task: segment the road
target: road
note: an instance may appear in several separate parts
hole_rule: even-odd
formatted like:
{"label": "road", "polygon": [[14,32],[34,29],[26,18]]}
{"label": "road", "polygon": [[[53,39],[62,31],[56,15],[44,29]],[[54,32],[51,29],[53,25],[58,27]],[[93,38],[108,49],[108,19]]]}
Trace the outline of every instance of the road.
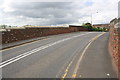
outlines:
{"label": "road", "polygon": [[[2,77],[5,78],[70,78],[75,77],[80,78],[78,77],[89,78],[106,78],[109,73],[111,78],[116,78],[116,75],[114,69],[113,69],[110,56],[107,51],[107,47],[108,33],[103,34],[103,32],[76,32],[78,33],[74,33],[64,34],[60,35],[52,36],[48,38],[30,43],[29,43],[11,48],[10,49],[6,49],[2,51],[2,62],[0,66],[1,69],[2,67]],[[102,35],[99,38],[98,37],[97,39],[98,35]],[[102,50],[104,51],[99,51]]]}

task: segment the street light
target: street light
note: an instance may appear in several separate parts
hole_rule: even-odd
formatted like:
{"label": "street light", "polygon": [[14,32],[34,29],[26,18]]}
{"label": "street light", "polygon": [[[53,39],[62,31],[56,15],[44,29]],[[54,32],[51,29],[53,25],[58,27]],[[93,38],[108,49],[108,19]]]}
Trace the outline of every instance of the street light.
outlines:
{"label": "street light", "polygon": [[[93,19],[92,21],[93,15],[91,11],[91,26],[93,21]],[[98,13],[97,11],[96,13]]]}

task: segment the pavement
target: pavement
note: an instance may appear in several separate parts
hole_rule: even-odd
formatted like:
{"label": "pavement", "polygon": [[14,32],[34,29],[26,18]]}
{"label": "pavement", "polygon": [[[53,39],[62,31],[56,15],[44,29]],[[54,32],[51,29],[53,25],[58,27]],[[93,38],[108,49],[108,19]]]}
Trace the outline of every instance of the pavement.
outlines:
{"label": "pavement", "polygon": [[[82,62],[81,63],[79,67],[78,74],[79,75],[83,77],[84,78],[92,78],[90,77],[95,78],[107,78],[105,77],[113,78],[117,77],[115,73],[115,69],[112,67],[114,67],[111,62],[112,58],[108,52],[108,48],[107,50],[108,44],[108,36],[109,34],[108,33],[104,34],[104,35],[100,37],[91,44],[88,49],[87,49]],[[111,76],[106,76],[109,74]]]}
{"label": "pavement", "polygon": [[[78,33],[73,33],[61,35],[56,36],[33,42],[18,46],[2,50],[2,62],[0,66],[1,69],[2,67],[2,77],[5,78],[74,78],[72,77],[79,78],[107,78],[108,76],[106,75],[110,75],[109,77],[112,78],[117,78],[116,74],[112,65],[111,57],[110,56],[107,49],[108,49],[107,45],[108,43],[108,39],[109,33],[97,32],[76,32]],[[100,36],[101,37],[95,39],[95,38],[96,36],[101,35],[99,34],[104,34]],[[92,42],[91,41],[91,40],[96,39]]]}

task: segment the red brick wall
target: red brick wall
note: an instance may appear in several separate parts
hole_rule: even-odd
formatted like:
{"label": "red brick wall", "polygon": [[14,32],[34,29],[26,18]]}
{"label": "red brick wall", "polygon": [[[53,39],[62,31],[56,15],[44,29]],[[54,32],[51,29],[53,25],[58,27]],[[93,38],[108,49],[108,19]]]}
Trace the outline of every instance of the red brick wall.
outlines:
{"label": "red brick wall", "polygon": [[76,27],[64,28],[60,27],[62,28],[33,28],[19,29],[12,29],[9,31],[10,30],[2,32],[2,42],[3,44],[17,41],[29,39],[39,37],[51,35],[62,34],[63,33],[67,33],[81,31],[88,31],[88,29],[83,27]]}
{"label": "red brick wall", "polygon": [[116,20],[113,20],[110,24],[110,30],[109,43],[109,48],[111,55],[112,53],[113,60],[117,66],[120,73],[120,28],[114,28],[114,25],[118,22],[117,18]]}

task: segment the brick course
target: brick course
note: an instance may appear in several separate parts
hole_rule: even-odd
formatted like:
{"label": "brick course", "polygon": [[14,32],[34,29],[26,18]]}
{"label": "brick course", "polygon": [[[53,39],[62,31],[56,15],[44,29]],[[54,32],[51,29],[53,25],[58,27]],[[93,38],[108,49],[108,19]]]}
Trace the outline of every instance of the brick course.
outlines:
{"label": "brick course", "polygon": [[18,29],[10,29],[6,31],[3,31],[2,34],[2,44],[10,43],[13,42],[23,40],[34,38],[46,36],[50,35],[54,35],[58,34],[67,33],[81,31],[88,31],[88,29],[83,27],[66,27],[68,28],[63,27],[55,28],[57,27],[53,28],[36,28],[30,27],[32,28]]}
{"label": "brick course", "polygon": [[110,52],[112,55],[113,59],[115,63],[118,68],[119,73],[120,71],[120,27],[116,28],[115,29],[115,25],[119,22],[120,22],[120,19],[115,19],[111,21],[110,24],[110,30],[109,43],[109,48]]}

